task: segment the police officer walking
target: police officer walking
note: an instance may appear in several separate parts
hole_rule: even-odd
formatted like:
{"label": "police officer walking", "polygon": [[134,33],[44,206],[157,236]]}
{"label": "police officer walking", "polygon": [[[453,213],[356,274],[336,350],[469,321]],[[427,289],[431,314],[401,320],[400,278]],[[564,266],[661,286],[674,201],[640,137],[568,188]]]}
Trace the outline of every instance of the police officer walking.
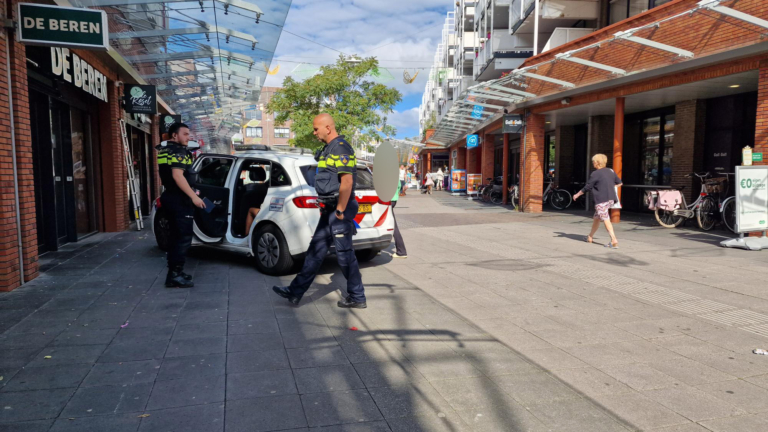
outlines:
{"label": "police officer walking", "polygon": [[331,244],[335,245],[337,260],[347,281],[347,297],[336,304],[342,308],[367,308],[362,278],[357,259],[352,246],[352,236],[357,232],[353,221],[358,211],[358,204],[354,197],[356,178],[356,160],[353,148],[342,136],[338,135],[333,118],[328,114],[319,114],[313,121],[314,135],[326,145],[316,155],[318,169],[315,179],[315,188],[318,194],[318,201],[321,208],[321,217],[309,246],[303,268],[288,287],[272,287],[277,294],[289,300],[292,304],[297,305],[312,283],[322,263]]}
{"label": "police officer walking", "polygon": [[175,123],[169,129],[170,139],[165,146],[158,146],[158,162],[160,178],[165,189],[160,199],[161,207],[168,217],[170,225],[170,241],[167,259],[169,268],[165,283],[167,288],[189,288],[194,286],[191,275],[184,273],[185,255],[191,244],[193,232],[193,222],[195,207],[202,208],[206,207],[205,203],[198,196],[190,184],[193,160],[192,154],[187,148],[190,137],[190,132],[188,126],[182,123]]}

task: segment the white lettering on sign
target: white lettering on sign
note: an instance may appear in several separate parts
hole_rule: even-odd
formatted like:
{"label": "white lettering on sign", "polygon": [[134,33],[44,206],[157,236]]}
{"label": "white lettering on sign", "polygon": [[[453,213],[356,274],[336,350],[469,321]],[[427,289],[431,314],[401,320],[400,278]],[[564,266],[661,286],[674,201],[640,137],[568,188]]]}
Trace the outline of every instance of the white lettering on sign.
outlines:
{"label": "white lettering on sign", "polygon": [[[100,23],[89,23],[84,21],[80,21],[61,19],[55,19],[51,18],[48,23],[48,29],[58,31],[62,31],[84,33],[91,33],[96,34],[100,33]],[[43,18],[38,18],[35,20],[25,16],[24,23],[24,28],[34,28],[40,30],[46,30]]]}
{"label": "white lettering on sign", "polygon": [[107,84],[107,80],[105,76],[67,48],[51,48],[51,58],[52,72],[54,75],[62,77],[65,81],[72,83],[77,87],[105,102],[108,102]]}

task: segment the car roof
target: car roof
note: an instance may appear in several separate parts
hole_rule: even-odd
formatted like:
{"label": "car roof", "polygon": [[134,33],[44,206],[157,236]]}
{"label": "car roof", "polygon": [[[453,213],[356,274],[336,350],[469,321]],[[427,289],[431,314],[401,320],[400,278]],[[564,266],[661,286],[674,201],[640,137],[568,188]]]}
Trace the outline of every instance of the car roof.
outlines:
{"label": "car roof", "polygon": [[[201,157],[206,156],[219,156],[239,159],[250,158],[257,158],[275,160],[283,163],[287,160],[291,160],[300,165],[309,165],[317,163],[315,160],[313,155],[304,153],[305,154],[283,152],[271,150],[249,150],[245,151],[238,151],[234,154],[210,153],[201,154]],[[369,162],[358,161],[358,167],[362,167],[369,168]]]}

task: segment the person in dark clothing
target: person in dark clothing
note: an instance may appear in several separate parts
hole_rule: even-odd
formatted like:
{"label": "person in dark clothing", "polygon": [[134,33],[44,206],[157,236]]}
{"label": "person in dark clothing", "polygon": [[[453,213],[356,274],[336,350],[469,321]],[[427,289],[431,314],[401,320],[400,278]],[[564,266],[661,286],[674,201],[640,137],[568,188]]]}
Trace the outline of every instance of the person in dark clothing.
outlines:
{"label": "person in dark clothing", "polygon": [[190,132],[188,126],[182,123],[176,123],[169,128],[170,139],[165,146],[161,145],[157,146],[157,156],[159,176],[165,189],[160,198],[161,207],[167,215],[170,225],[170,242],[167,258],[169,268],[165,283],[167,288],[189,288],[194,286],[191,275],[184,273],[185,255],[191,244],[193,232],[193,221],[195,208],[206,208],[205,203],[199,198],[191,185],[193,157],[187,146],[190,139]]}
{"label": "person in dark clothing", "polygon": [[607,162],[607,156],[603,154],[597,154],[592,158],[593,166],[596,170],[591,174],[587,183],[584,188],[574,195],[574,200],[579,198],[587,192],[591,192],[595,209],[594,219],[591,231],[586,240],[589,244],[593,242],[593,238],[599,227],[601,221],[603,222],[611,238],[611,242],[605,246],[618,250],[618,243],[610,219],[609,210],[618,200],[615,187],[622,185],[622,181],[611,168],[606,168]]}
{"label": "person in dark clothing", "polygon": [[394,221],[394,230],[393,237],[395,242],[396,250],[395,254],[392,256],[395,258],[407,258],[407,253],[405,245],[397,223],[394,210],[398,202],[400,190],[400,186],[398,186],[398,189],[391,201],[392,210],[392,214]]}
{"label": "person in dark clothing", "polygon": [[317,154],[318,168],[315,180],[315,185],[321,210],[321,217],[309,246],[302,270],[287,287],[274,286],[273,291],[296,306],[313,282],[331,244],[334,244],[338,263],[347,282],[347,298],[336,303],[339,308],[366,308],[367,304],[359,266],[352,244],[352,238],[356,231],[354,219],[358,212],[358,204],[355,198],[356,168],[357,163],[354,150],[343,136],[338,135],[333,118],[328,114],[320,114],[313,121],[314,135],[326,144]]}

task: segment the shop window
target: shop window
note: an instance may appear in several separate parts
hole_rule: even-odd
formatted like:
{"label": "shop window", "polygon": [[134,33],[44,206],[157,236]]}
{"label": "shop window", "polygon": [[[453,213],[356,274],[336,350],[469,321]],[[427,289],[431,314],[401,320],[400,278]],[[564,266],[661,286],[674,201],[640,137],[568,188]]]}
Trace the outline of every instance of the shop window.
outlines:
{"label": "shop window", "polygon": [[209,157],[204,159],[203,159],[198,170],[198,177],[197,182],[202,185],[221,187],[225,187],[227,177],[232,167],[233,159],[225,158],[215,158]]}
{"label": "shop window", "polygon": [[275,138],[290,138],[290,129],[288,128],[275,128]]}
{"label": "shop window", "polygon": [[262,138],[263,136],[263,131],[262,127],[247,127],[246,130],[246,137],[257,138]]}
{"label": "shop window", "polygon": [[674,113],[658,116],[645,118],[642,123],[641,152],[641,170],[643,177],[643,184],[648,185],[670,185],[672,176],[672,165],[674,134]]}
{"label": "shop window", "polygon": [[610,3],[610,24],[613,24],[628,18],[639,14],[672,1],[673,0],[612,0]]}

